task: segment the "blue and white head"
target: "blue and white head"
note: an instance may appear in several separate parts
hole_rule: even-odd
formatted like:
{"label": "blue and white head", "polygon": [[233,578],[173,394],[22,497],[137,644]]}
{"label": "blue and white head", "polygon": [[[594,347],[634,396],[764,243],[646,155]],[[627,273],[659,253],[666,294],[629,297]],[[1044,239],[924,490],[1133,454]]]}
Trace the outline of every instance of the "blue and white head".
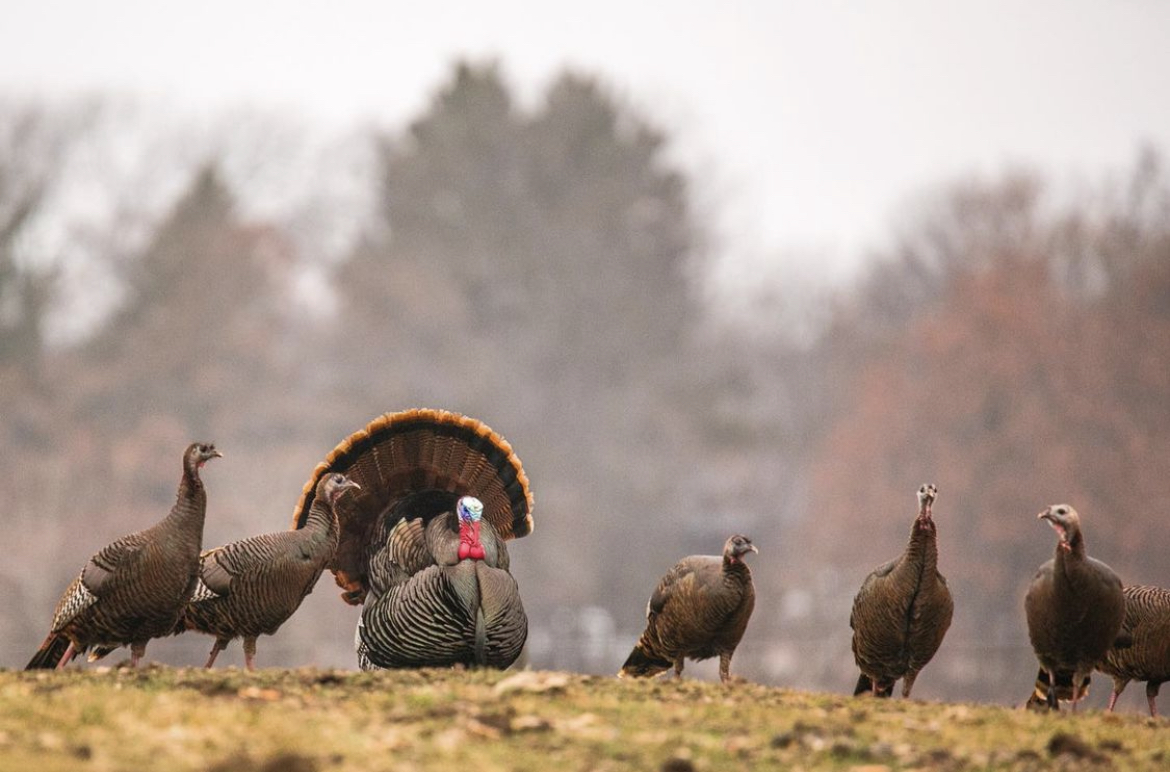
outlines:
{"label": "blue and white head", "polygon": [[456,508],[456,512],[460,520],[465,523],[475,523],[481,520],[483,513],[483,505],[480,500],[472,496],[463,496],[457,501]]}

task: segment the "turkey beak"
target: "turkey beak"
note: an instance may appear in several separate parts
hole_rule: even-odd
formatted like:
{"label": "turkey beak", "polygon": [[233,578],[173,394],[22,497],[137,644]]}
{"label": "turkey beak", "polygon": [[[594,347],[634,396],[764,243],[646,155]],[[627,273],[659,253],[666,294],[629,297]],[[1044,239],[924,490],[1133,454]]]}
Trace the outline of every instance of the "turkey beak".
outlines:
{"label": "turkey beak", "polygon": [[342,491],[351,489],[360,491],[361,487],[358,483],[352,480],[347,479],[346,483],[342,487]]}
{"label": "turkey beak", "polygon": [[211,452],[211,457],[217,457],[221,458],[223,457],[223,453],[217,449],[216,449]]}

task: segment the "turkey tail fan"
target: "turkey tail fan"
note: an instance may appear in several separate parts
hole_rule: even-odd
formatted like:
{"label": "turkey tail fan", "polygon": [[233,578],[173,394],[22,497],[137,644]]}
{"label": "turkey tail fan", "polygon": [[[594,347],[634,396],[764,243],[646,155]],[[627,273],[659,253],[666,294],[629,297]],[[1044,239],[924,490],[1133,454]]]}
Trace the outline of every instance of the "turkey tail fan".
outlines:
{"label": "turkey tail fan", "polygon": [[533,530],[532,508],[533,497],[519,458],[503,437],[478,420],[445,410],[415,409],[381,415],[339,443],[316,468],[306,484],[294,510],[293,529],[303,528],[314,498],[318,481],[327,473],[342,472],[362,487],[336,511],[341,529],[338,551],[331,567],[351,603],[359,602],[364,593],[363,580],[372,527],[397,503],[412,492],[441,491],[478,497],[483,503],[483,517],[504,540],[526,536]]}
{"label": "turkey tail fan", "polygon": [[55,669],[69,649],[70,641],[66,636],[60,633],[51,633],[45,640],[26,666],[25,670],[42,669]]}

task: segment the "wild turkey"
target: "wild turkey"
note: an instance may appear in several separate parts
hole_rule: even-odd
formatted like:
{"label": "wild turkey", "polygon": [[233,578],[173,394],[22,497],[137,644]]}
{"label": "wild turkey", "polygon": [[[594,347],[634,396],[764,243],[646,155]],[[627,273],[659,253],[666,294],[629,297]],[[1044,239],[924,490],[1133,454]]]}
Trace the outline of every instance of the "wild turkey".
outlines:
{"label": "wild turkey", "polygon": [[505,439],[477,420],[445,411],[419,409],[383,415],[343,441],[317,467],[294,512],[294,529],[304,526],[322,476],[340,471],[362,487],[336,509],[340,527],[339,547],[330,566],[348,604],[365,603],[354,639],[362,669],[465,665],[505,668],[518,657],[527,637],[527,620],[515,581],[510,574],[506,540],[527,535],[532,529],[532,495],[520,462]]}
{"label": "wild turkey", "polygon": [[617,675],[640,677],[653,676],[673,668],[677,677],[681,677],[685,658],[700,660],[720,656],[720,679],[726,683],[730,677],[730,661],[745,631],[754,607],[755,593],[750,570],[744,561],[744,554],[759,551],[746,536],[733,535],[725,543],[722,556],[689,556],[678,562],[659,582],[647,604],[647,626]]}
{"label": "wild turkey", "polygon": [[257,637],[262,634],[272,635],[297,609],[312,590],[326,565],[333,557],[338,541],[338,528],[334,510],[340,497],[347,491],[359,489],[358,484],[337,473],[321,476],[304,528],[297,530],[262,534],[206,551],[201,557],[198,584],[176,627],[175,633],[193,629],[216,637],[206,665],[211,669],[218,654],[235,638],[243,636],[246,668],[253,671]]}
{"label": "wild turkey", "polygon": [[918,514],[913,524],[908,544],[901,556],[877,568],[866,577],[854,600],[850,620],[853,632],[852,645],[855,660],[861,671],[854,695],[870,691],[879,697],[891,697],[896,680],[903,679],[902,696],[908,698],[918,674],[935,655],[950,625],[953,612],[953,601],[945,579],[937,568],[938,559],[936,526],[932,518],[932,508],[938,492],[934,484],[925,484],[918,489]]}
{"label": "wild turkey", "polygon": [[62,596],[56,608],[50,633],[25,669],[64,667],[77,653],[90,651],[89,660],[99,659],[123,644],[131,647],[131,666],[137,666],[150,639],[169,634],[195,587],[206,511],[206,492],[199,471],[208,460],[223,456],[212,444],[194,443],[183,454],[183,474],[179,485],[177,499],[166,518],[149,528],[120,538],[93,555]]}
{"label": "wild turkey", "polygon": [[[1120,579],[1106,564],[1087,555],[1078,513],[1070,505],[1052,505],[1037,516],[1048,521],[1059,536],[1054,558],[1042,565],[1033,579],[1025,598],[1025,608],[1030,639],[1041,668],[1049,672],[1049,684],[1058,684],[1067,679],[1072,686],[1071,701],[1074,712],[1084,693],[1083,686],[1090,673],[1103,659],[1107,651],[1119,638],[1125,613],[1125,600]],[[1049,687],[1047,701],[1050,708],[1057,709],[1057,690]]]}
{"label": "wild turkey", "polygon": [[1121,637],[1129,646],[1114,644],[1097,668],[1113,678],[1113,688],[1107,709],[1112,712],[1118,698],[1130,680],[1146,681],[1147,700],[1151,716],[1157,717],[1156,700],[1161,683],[1170,680],[1170,590],[1151,586],[1132,585],[1124,587],[1125,613]]}

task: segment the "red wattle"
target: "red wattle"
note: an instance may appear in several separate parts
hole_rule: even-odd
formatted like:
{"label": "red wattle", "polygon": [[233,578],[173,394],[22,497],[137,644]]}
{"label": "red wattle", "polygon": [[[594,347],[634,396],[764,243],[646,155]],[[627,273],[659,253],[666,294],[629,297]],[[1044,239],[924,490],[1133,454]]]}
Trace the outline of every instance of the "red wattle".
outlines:
{"label": "red wattle", "polygon": [[470,559],[481,560],[485,558],[485,552],[479,538],[479,522],[468,523],[461,523],[460,532],[460,542],[458,553],[459,560]]}

